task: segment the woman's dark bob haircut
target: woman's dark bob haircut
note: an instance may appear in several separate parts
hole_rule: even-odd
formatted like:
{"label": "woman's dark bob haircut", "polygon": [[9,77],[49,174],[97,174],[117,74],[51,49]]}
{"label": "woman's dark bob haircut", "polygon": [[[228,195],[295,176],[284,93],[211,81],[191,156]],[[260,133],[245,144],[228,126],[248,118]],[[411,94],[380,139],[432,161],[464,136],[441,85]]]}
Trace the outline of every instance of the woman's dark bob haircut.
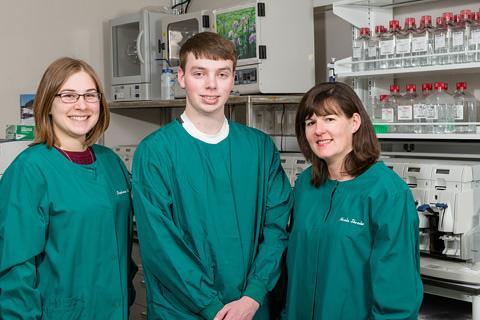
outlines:
{"label": "woman's dark bob haircut", "polygon": [[295,127],[297,139],[301,151],[308,161],[312,162],[312,184],[317,187],[324,183],[328,177],[328,170],[326,161],[319,158],[312,150],[306,138],[305,129],[305,121],[315,114],[318,116],[323,116],[331,114],[344,115],[350,119],[355,113],[359,114],[361,121],[359,129],[353,134],[352,145],[352,151],[344,158],[344,165],[345,173],[351,176],[356,177],[365,171],[378,160],[380,152],[379,144],[370,119],[361,101],[351,87],[346,84],[339,82],[332,83],[328,82],[324,82],[316,85],[307,92],[303,97],[299,105],[296,116]]}

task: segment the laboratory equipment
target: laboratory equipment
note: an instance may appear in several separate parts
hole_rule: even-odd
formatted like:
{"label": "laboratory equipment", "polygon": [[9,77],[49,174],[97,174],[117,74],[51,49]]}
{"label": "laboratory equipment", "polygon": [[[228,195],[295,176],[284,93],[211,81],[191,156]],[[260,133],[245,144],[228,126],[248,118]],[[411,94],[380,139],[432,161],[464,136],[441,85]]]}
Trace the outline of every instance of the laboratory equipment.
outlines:
{"label": "laboratory equipment", "polygon": [[242,94],[265,93],[273,94],[278,93],[304,93],[314,85],[315,81],[314,67],[313,8],[312,1],[308,0],[290,1],[291,0],[261,1],[253,0],[239,3],[235,6],[214,10],[216,32],[222,36],[231,40],[235,44],[238,58],[235,81],[234,91]]}
{"label": "laboratory equipment", "polygon": [[8,167],[15,158],[19,154],[25,149],[27,148],[31,141],[26,141],[0,140],[0,180]]}

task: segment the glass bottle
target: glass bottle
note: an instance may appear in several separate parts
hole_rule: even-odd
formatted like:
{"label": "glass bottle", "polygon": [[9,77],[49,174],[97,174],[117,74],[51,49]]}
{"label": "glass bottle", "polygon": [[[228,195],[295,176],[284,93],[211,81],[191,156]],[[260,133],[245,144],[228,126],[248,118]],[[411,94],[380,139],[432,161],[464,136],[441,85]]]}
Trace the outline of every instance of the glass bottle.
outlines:
{"label": "glass bottle", "polygon": [[[398,122],[398,101],[400,97],[400,89],[398,85],[396,85],[392,84],[391,86],[390,84],[390,94],[388,99],[388,103],[390,107],[394,109],[394,117],[393,122]],[[392,126],[392,131],[390,132],[397,132],[401,131],[399,127],[401,126]]]}
{"label": "glass bottle", "polygon": [[434,86],[435,91],[430,95],[426,99],[426,103],[430,109],[430,113],[428,116],[427,121],[431,120],[433,123],[433,133],[437,134],[450,133],[454,132],[453,119],[453,110],[455,109],[453,97],[446,92],[448,88],[447,84],[442,82],[436,82]]}
{"label": "glass bottle", "polygon": [[432,64],[432,58],[431,56],[434,52],[434,29],[432,25],[432,17],[427,15],[421,17],[420,26],[412,36],[412,42],[411,46],[412,50],[412,66],[427,66]]}
{"label": "glass bottle", "polygon": [[436,17],[436,27],[434,31],[434,54],[440,54],[433,57],[432,62],[433,63],[442,65],[450,63],[448,61],[448,32],[444,17]]}
{"label": "glass bottle", "polygon": [[413,133],[413,125],[400,125],[406,123],[413,123],[413,109],[417,99],[416,88],[416,84],[407,84],[406,89],[406,93],[398,98],[398,103],[397,112],[398,122],[399,124],[397,132],[404,133]]}
{"label": "glass bottle", "polygon": [[369,70],[374,70],[378,68],[379,68],[377,61],[376,61],[379,57],[379,39],[382,32],[385,32],[385,27],[381,25],[377,25],[375,28],[375,35],[374,35],[368,40],[367,47],[367,56],[366,60],[370,62],[366,62],[366,69]]}
{"label": "glass bottle", "polygon": [[395,68],[397,64],[395,60],[395,49],[396,35],[400,32],[399,21],[397,20],[391,20],[389,23],[389,28],[390,28],[388,32],[382,33],[379,43],[380,53],[380,59],[386,59],[385,62],[380,64],[380,68]]}
{"label": "glass bottle", "polygon": [[454,18],[455,23],[452,27],[451,40],[450,45],[451,43],[451,48],[450,52],[453,52],[452,59],[452,63],[461,63],[465,62],[465,52],[466,48],[465,41],[465,23],[463,15],[455,15]]}
{"label": "glass bottle", "polygon": [[395,105],[391,103],[388,95],[382,95],[381,94],[379,103],[379,107],[381,110],[381,122],[387,124],[388,126],[387,132],[392,133],[396,132],[396,128],[394,124],[396,117],[396,109]]}
{"label": "glass bottle", "polygon": [[405,24],[404,29],[399,31],[396,36],[396,41],[395,45],[396,51],[396,58],[401,58],[396,61],[396,67],[400,68],[403,67],[412,67],[411,52],[411,44],[413,35],[416,31],[416,27],[415,18],[410,17],[405,19]]}
{"label": "glass bottle", "polygon": [[475,61],[480,61],[480,10],[479,12],[475,12],[473,15],[472,22],[470,28],[470,42],[469,49],[475,51],[473,55],[474,62]]}
{"label": "glass bottle", "polygon": [[455,122],[467,122],[470,124],[457,124],[455,133],[476,133],[476,125],[472,123],[477,122],[477,103],[475,97],[471,93],[467,91],[467,86],[466,82],[456,82],[456,91],[454,97],[456,108]]}
{"label": "glass bottle", "polygon": [[422,94],[418,95],[416,100],[413,106],[413,112],[414,116],[413,122],[419,124],[414,126],[414,132],[419,134],[432,133],[432,127],[426,125],[427,119],[427,107],[425,101],[427,96],[431,93],[432,87],[432,83],[422,83]]}
{"label": "glass bottle", "polygon": [[449,64],[454,63],[455,59],[453,54],[451,53],[453,52],[452,47],[452,30],[455,25],[454,20],[454,16],[452,12],[446,12],[441,15],[445,19],[445,23],[447,31],[447,52],[449,53],[448,58],[448,62]]}
{"label": "glass bottle", "polygon": [[361,61],[358,63],[352,63],[352,71],[362,71],[366,70],[366,65],[364,61],[367,59],[368,42],[370,38],[370,32],[369,28],[364,27],[360,28],[360,33],[358,37],[353,41],[353,47],[352,62]]}

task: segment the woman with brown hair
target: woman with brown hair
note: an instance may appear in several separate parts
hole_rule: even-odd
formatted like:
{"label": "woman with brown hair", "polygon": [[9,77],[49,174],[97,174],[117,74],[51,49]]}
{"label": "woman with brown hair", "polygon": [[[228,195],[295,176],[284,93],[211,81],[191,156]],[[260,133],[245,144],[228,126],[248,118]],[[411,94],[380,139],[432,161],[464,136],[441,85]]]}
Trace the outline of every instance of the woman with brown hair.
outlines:
{"label": "woman with brown hair", "polygon": [[109,125],[109,112],[100,82],[93,68],[83,61],[70,58],[62,58],[53,62],[46,70],[40,82],[34,102],[35,130],[35,140],[29,148],[20,154],[7,170],[0,183],[0,318],[8,319],[128,319],[128,304],[134,293],[131,289],[131,279],[137,267],[131,262],[132,210],[129,175],[121,160],[108,148],[94,144]]}
{"label": "woman with brown hair", "polygon": [[296,117],[296,136],[302,152],[312,165],[301,174],[295,184],[293,221],[287,257],[288,283],[285,319],[416,319],[423,295],[423,290],[419,272],[418,221],[414,200],[408,187],[394,172],[379,161],[379,145],[369,118],[360,100],[348,85],[341,83],[321,83],[309,90],[300,102]]}

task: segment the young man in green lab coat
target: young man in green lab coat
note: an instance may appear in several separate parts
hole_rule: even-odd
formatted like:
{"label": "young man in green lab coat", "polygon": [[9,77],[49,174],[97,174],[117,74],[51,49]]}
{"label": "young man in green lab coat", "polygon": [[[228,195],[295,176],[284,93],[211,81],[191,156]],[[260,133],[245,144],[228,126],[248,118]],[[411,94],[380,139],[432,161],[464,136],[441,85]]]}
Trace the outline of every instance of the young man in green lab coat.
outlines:
{"label": "young man in green lab coat", "polygon": [[224,106],[233,87],[236,58],[234,44],[216,34],[207,32],[195,35],[181,47],[178,80],[181,86],[186,89],[186,109],[180,117],[147,137],[137,148],[133,166],[134,203],[148,298],[148,314],[150,319],[269,319],[267,296],[279,277],[279,264],[287,242],[286,228],[292,204],[290,185],[281,167],[278,151],[269,137],[261,132],[225,119]]}

